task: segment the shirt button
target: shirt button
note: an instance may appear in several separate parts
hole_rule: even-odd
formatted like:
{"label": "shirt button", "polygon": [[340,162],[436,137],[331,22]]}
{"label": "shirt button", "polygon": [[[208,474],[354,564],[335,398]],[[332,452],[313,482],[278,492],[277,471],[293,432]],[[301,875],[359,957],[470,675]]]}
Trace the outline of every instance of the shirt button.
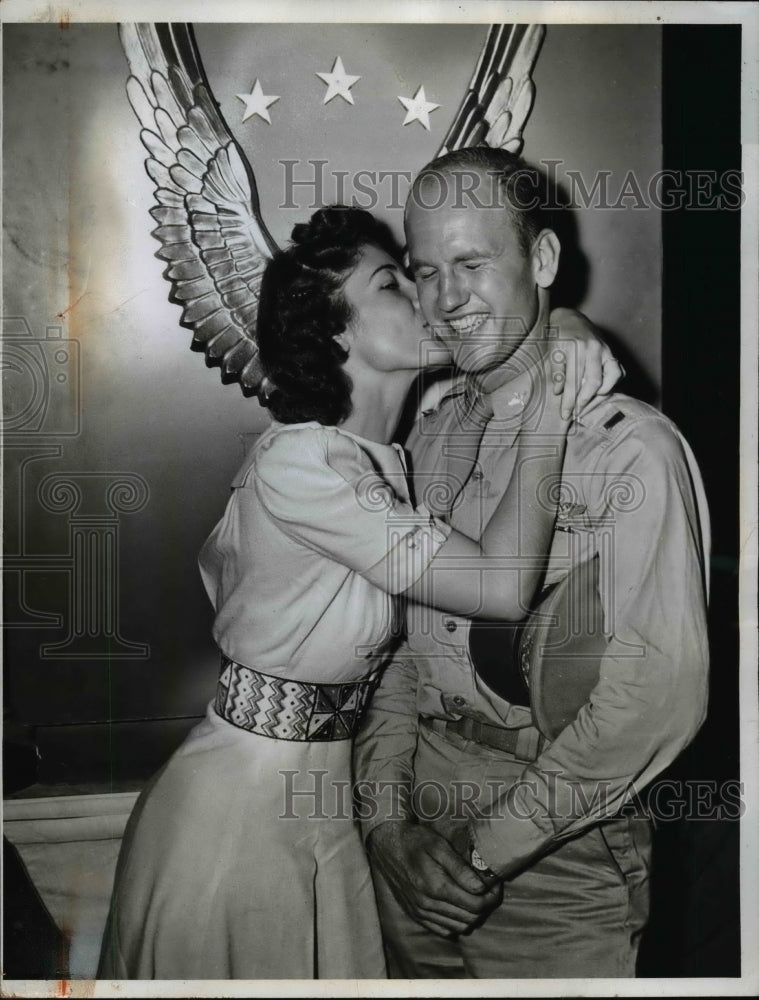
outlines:
{"label": "shirt button", "polygon": [[466,699],[459,695],[452,697],[453,704],[459,707],[466,705]]}
{"label": "shirt button", "polygon": [[473,480],[478,482],[483,479],[483,473],[480,469],[473,471],[472,478]]}
{"label": "shirt button", "polygon": [[450,619],[444,620],[444,626],[447,631],[452,633],[457,630],[457,626],[456,622]]}

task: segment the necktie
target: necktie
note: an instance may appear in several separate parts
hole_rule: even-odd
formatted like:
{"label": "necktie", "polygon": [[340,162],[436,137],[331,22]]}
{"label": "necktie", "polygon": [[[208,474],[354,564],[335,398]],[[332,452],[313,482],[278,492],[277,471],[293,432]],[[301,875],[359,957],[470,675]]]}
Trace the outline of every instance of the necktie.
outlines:
{"label": "necktie", "polygon": [[449,489],[449,495],[451,499],[450,509],[472,474],[477,457],[479,447],[484,430],[493,415],[492,394],[483,394],[470,383],[462,394],[455,399],[456,428],[448,437],[445,447]]}

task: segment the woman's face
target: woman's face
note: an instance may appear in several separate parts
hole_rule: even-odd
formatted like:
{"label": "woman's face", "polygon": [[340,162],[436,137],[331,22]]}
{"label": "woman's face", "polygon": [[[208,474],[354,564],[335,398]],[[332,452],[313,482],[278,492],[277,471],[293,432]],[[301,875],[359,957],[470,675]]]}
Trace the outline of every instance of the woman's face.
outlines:
{"label": "woman's face", "polygon": [[353,313],[353,318],[346,332],[347,344],[353,363],[363,363],[374,371],[387,372],[402,370],[415,370],[435,364],[445,363],[446,358],[441,356],[440,345],[434,341],[420,311],[415,284],[406,278],[401,267],[388,253],[373,245],[367,245],[363,249],[357,265],[343,285],[343,294]]}

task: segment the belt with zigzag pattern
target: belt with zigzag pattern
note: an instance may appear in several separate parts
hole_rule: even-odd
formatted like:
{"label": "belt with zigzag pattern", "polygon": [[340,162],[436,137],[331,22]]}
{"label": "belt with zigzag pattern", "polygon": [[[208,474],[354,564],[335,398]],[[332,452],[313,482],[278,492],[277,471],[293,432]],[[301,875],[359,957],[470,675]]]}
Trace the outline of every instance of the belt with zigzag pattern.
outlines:
{"label": "belt with zigzag pattern", "polygon": [[376,670],[362,681],[342,684],[319,684],[286,679],[262,673],[240,664],[222,655],[221,670],[214,707],[218,715],[237,727],[271,738],[295,741],[332,741],[350,739],[357,730],[366,707],[379,680],[380,671]]}

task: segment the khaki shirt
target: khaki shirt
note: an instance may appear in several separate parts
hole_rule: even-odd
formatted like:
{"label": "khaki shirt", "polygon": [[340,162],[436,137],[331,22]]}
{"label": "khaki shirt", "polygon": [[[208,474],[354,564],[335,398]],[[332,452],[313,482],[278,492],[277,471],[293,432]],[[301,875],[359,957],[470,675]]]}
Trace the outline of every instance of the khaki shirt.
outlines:
{"label": "khaki shirt", "polygon": [[[472,832],[479,852],[491,869],[506,875],[600,817],[613,813],[633,790],[639,791],[666,767],[692,738],[704,719],[707,699],[708,651],[706,620],[709,538],[708,514],[700,476],[690,449],[671,421],[648,405],[619,393],[595,401],[570,427],[562,475],[559,508],[545,583],[561,579],[571,568],[598,553],[605,632],[612,636],[602,663],[599,683],[576,719],[524,771],[496,808],[497,817],[474,820]],[[468,654],[469,619],[417,605],[409,609],[408,646],[386,671],[356,744],[357,779],[380,784],[364,834],[386,819],[411,813],[409,794],[419,715],[446,720],[469,716],[484,722],[533,732],[530,710],[504,701],[479,679]],[[529,393],[517,392],[509,382],[492,393],[494,415],[483,434],[471,476],[448,512],[451,526],[477,539],[515,473],[516,435],[530,433],[542,388]],[[434,510],[435,491],[450,504],[456,488],[447,478],[457,433],[459,379],[436,407],[420,415],[408,439],[417,497],[426,497]]]}

